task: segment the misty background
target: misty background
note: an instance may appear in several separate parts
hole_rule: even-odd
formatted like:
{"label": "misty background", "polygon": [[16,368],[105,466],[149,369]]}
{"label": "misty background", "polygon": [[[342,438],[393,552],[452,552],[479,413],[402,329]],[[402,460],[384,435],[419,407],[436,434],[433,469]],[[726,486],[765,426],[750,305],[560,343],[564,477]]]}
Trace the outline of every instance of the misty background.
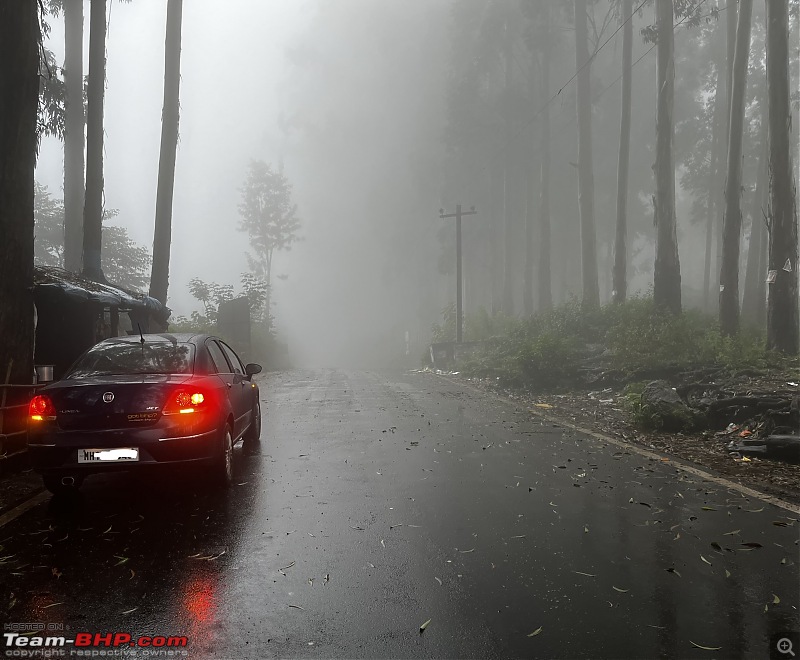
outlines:
{"label": "misty background", "polygon": [[[183,8],[179,140],[175,178],[169,305],[176,317],[201,307],[187,289],[192,278],[236,285],[246,268],[247,235],[238,231],[240,191],[251,158],[282,166],[294,189],[303,240],[275,257],[272,301],[276,327],[298,365],[372,365],[402,360],[407,350],[416,362],[444,308],[455,299],[454,221],[438,219],[440,207],[451,213],[456,203],[477,207],[478,215],[464,219],[465,311],[497,308],[503,209],[497,193],[497,167],[508,154],[494,137],[501,112],[496,104],[507,75],[502,42],[495,35],[498,2],[324,0],[189,0]],[[166,3],[159,0],[109,1],[105,114],[105,208],[120,210],[117,219],[135,241],[151,250],[162,108]],[[561,90],[550,108],[554,302],[581,294],[576,131],[574,30],[567,3],[553,3],[550,95]],[[697,221],[693,192],[680,184],[702,139],[710,103],[713,53],[725,46],[715,35],[718,17],[706,11],[699,26],[675,29],[677,216],[685,306],[700,305],[705,227]],[[656,55],[639,31],[656,20],[650,4],[634,17],[632,138],[629,198],[630,294],[646,291],[652,285]],[[611,38],[592,62],[593,127],[598,266],[601,301],[610,300],[620,107],[621,33]],[[536,111],[546,103],[531,75],[531,38],[522,12],[516,22],[510,70],[518,99],[511,101],[514,143],[511,205],[514,261],[520,274],[513,284],[514,307],[521,313],[526,214],[539,179],[526,147],[537,139]],[[54,138],[43,138],[35,177],[59,198],[63,193],[63,144]],[[755,8],[751,67],[762,71],[748,79],[749,98],[755,99],[763,88],[763,5]],[[753,189],[758,152],[757,119],[746,124],[744,184]],[[597,48],[620,21],[611,15],[607,31],[599,30],[610,3],[592,4]],[[45,43],[63,63],[63,20],[49,16],[51,32]],[[84,67],[88,61],[88,8],[86,4]]]}

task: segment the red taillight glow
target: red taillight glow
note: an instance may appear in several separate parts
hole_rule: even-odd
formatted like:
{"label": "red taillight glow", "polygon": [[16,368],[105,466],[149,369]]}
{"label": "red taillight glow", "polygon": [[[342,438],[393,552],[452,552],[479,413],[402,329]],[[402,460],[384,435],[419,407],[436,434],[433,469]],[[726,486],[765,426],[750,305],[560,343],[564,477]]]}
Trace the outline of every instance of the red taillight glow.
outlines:
{"label": "red taillight glow", "polygon": [[31,400],[29,406],[29,418],[33,421],[55,420],[56,416],[56,410],[50,398],[45,395],[36,395]]}
{"label": "red taillight glow", "polygon": [[179,389],[172,393],[163,407],[162,414],[189,414],[197,412],[201,412],[207,408],[207,397],[201,392],[183,389]]}

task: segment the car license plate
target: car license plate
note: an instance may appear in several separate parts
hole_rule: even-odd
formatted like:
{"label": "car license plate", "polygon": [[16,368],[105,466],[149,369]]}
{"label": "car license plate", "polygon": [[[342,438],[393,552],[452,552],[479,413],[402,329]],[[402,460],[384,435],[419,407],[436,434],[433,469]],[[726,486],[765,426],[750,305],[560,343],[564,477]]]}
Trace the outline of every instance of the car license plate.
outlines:
{"label": "car license plate", "polygon": [[137,448],[117,448],[113,449],[79,449],[77,455],[77,459],[78,463],[128,462],[135,462],[139,460],[139,453]]}

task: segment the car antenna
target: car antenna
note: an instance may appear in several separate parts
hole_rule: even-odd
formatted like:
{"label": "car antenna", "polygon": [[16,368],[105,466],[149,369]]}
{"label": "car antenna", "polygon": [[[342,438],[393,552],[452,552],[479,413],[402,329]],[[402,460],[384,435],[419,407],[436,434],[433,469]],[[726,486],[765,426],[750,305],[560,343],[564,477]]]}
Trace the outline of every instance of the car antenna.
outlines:
{"label": "car antenna", "polygon": [[145,342],[145,340],[142,331],[141,326],[138,322],[137,325],[140,335],[140,341],[142,349],[142,351],[144,350]]}

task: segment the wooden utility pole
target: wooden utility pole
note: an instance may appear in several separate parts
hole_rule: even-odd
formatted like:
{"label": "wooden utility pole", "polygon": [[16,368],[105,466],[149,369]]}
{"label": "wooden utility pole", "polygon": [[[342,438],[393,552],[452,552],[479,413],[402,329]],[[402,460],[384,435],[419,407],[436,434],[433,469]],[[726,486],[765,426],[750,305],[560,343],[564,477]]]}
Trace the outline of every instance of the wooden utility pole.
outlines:
{"label": "wooden utility pole", "polygon": [[456,204],[456,213],[445,214],[444,209],[440,209],[440,219],[456,217],[456,241],[457,261],[456,276],[457,280],[456,285],[456,317],[457,343],[462,343],[462,323],[463,319],[462,298],[462,216],[473,215],[477,213],[473,205],[469,211],[462,211],[461,204]]}

